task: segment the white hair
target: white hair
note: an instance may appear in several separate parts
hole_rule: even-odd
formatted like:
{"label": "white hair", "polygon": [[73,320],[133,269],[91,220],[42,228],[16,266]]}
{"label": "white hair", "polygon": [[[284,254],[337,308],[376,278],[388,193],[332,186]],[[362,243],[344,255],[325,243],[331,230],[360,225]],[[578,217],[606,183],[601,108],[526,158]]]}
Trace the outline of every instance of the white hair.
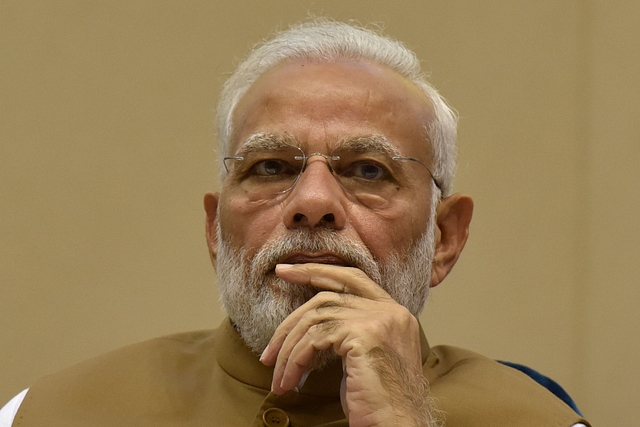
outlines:
{"label": "white hair", "polygon": [[217,110],[218,134],[221,158],[229,155],[230,136],[233,130],[232,115],[239,101],[258,78],[277,65],[286,61],[301,58],[319,62],[329,62],[341,59],[364,59],[388,67],[415,84],[427,97],[432,103],[435,115],[434,120],[425,125],[428,149],[430,140],[433,154],[433,177],[440,184],[443,198],[451,194],[455,167],[455,159],[457,132],[457,115],[447,104],[445,100],[428,81],[415,54],[400,42],[369,29],[320,17],[312,21],[299,24],[276,34],[274,38],[263,42],[255,47],[225,83],[221,92]]}

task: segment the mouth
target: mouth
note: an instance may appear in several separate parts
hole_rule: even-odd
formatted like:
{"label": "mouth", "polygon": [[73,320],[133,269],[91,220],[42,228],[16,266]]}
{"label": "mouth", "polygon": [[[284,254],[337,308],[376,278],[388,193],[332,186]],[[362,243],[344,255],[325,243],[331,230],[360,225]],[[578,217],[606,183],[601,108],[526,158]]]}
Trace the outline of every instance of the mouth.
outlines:
{"label": "mouth", "polygon": [[337,255],[330,253],[311,254],[303,253],[295,253],[283,259],[279,263],[293,264],[314,263],[332,265],[350,267],[354,266],[348,262],[343,258]]}

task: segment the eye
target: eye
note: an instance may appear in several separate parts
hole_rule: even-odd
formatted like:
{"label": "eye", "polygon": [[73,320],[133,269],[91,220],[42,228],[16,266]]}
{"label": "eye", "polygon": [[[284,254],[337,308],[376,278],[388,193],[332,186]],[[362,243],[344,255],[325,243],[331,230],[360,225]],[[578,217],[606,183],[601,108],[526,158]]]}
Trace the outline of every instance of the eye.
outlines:
{"label": "eye", "polygon": [[349,175],[366,180],[375,181],[386,179],[390,175],[387,169],[379,164],[371,162],[360,162],[352,165],[349,172]]}
{"label": "eye", "polygon": [[252,166],[250,170],[250,175],[264,176],[267,177],[271,176],[288,175],[295,173],[294,168],[284,160],[276,159],[268,159],[259,161]]}

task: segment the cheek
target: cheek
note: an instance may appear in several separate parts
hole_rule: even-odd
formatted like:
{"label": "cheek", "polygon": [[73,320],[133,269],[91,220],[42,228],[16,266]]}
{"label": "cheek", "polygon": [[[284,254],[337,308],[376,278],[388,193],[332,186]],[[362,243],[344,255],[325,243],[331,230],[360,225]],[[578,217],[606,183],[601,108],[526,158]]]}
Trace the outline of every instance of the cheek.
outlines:
{"label": "cheek", "polygon": [[[343,232],[347,236],[361,241],[377,259],[385,260],[391,255],[406,250],[421,237],[426,230],[429,219],[428,214],[430,207],[427,197],[417,197],[400,202],[392,209],[381,211],[373,211],[357,204],[350,204],[347,210],[347,227]],[[283,220],[283,204],[270,202],[258,203],[248,203],[244,197],[236,197],[230,192],[220,198],[220,227],[224,230],[223,237],[235,247],[246,251],[246,256],[250,258],[267,242],[287,233]]]}
{"label": "cheek", "polygon": [[220,226],[223,231],[223,238],[230,242],[234,247],[243,249],[247,252],[247,256],[253,255],[282,225],[282,209],[280,205],[276,205],[266,206],[266,203],[247,203],[246,199],[227,197],[221,200],[220,211]]}
{"label": "cheek", "polygon": [[351,218],[351,224],[363,242],[377,259],[385,260],[391,255],[408,250],[423,234],[427,229],[429,218],[429,207],[422,208],[423,203],[409,203],[397,205],[394,209],[383,212],[375,212],[355,209]]}

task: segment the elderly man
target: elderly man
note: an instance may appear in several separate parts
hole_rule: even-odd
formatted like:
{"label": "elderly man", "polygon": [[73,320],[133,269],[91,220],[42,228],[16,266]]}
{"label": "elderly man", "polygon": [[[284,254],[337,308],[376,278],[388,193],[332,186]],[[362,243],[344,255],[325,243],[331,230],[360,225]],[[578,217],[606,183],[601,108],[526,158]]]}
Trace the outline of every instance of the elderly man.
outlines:
{"label": "elderly man", "polygon": [[222,190],[205,196],[207,240],[228,318],[218,330],[174,335],[127,347],[42,379],[7,405],[2,415],[16,426],[110,426],[121,425],[154,426],[449,426],[568,426],[586,424],[575,411],[527,376],[511,368],[466,350],[444,346],[430,348],[416,318],[423,308],[430,287],[438,285],[454,266],[465,244],[473,207],[470,197],[452,192],[457,118],[434,88],[426,82],[413,53],[397,42],[364,29],[322,19],[291,28],[255,49],[225,84],[218,110]]}

